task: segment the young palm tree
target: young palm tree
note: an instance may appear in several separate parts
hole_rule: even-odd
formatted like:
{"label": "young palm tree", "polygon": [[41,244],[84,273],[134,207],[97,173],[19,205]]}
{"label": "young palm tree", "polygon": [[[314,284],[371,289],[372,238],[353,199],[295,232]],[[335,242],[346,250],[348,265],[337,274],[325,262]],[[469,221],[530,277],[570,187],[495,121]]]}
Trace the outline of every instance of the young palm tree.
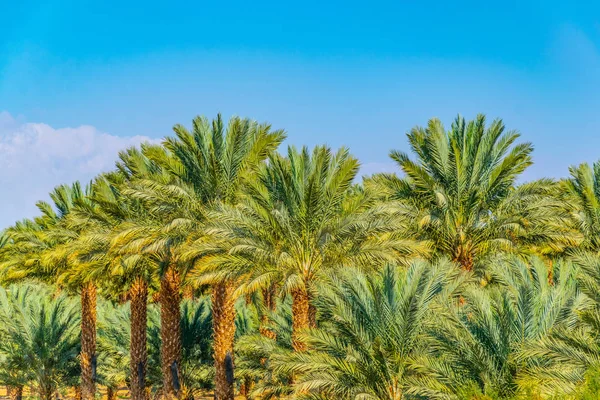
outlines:
{"label": "young palm tree", "polygon": [[[211,336],[212,326],[209,297],[203,297],[194,302],[184,301],[182,305],[180,322],[182,335],[181,378],[181,383],[180,393],[182,398],[192,398],[199,393],[212,387],[211,383],[214,378],[214,369],[212,363],[212,347]],[[112,394],[120,386],[130,381],[131,375],[127,368],[130,362],[130,356],[129,352],[131,337],[130,326],[131,312],[128,304],[116,306],[106,302],[101,308],[99,328],[99,340],[100,358],[99,375],[102,383],[112,389]],[[148,367],[147,382],[153,393],[164,395],[161,365],[161,319],[159,310],[151,305],[148,309],[148,321],[147,340],[149,344]]]}
{"label": "young palm tree", "polygon": [[418,159],[413,161],[406,153],[391,151],[390,156],[405,174],[404,178],[392,174],[381,174],[374,177],[373,182],[390,200],[398,201],[398,207],[404,215],[408,235],[432,242],[435,250],[450,257],[464,269],[470,270],[482,259],[499,251],[517,252],[531,246],[559,253],[565,246],[577,244],[568,228],[568,220],[563,204],[550,196],[556,191],[551,180],[542,180],[516,186],[517,179],[532,163],[531,154],[534,148],[528,143],[514,144],[520,136],[516,131],[506,131],[502,120],[496,120],[486,127],[485,116],[479,114],[475,120],[467,122],[460,116],[456,118],[450,130],[446,131],[439,119],[431,119],[426,128],[416,127],[407,134],[411,149]]}
{"label": "young palm tree", "polygon": [[583,384],[587,373],[592,372],[597,372],[600,367],[600,260],[596,254],[587,252],[578,252],[574,258],[574,263],[579,266],[578,283],[586,296],[586,302],[579,308],[578,319],[564,327],[553,332],[528,348],[524,355],[526,357],[544,360],[543,368],[532,369],[531,373],[534,381],[543,389],[551,393],[564,393],[571,394]]}
{"label": "young palm tree", "polygon": [[[275,359],[289,357],[294,350],[292,340],[293,320],[291,310],[291,302],[287,299],[280,303],[276,310],[269,312],[267,321],[261,320],[259,333],[249,331],[240,337],[236,345],[236,354],[237,360],[236,371],[250,383],[250,387],[247,387],[247,394],[252,398],[270,399],[287,398],[293,394],[293,375],[284,371],[275,371],[271,359]],[[263,330],[268,330],[271,334],[266,336]]]}
{"label": "young palm tree", "polygon": [[[287,158],[277,155],[270,156],[268,165],[262,168],[255,183],[248,188],[248,195],[241,204],[234,208],[223,207],[212,218],[212,233],[229,241],[230,266],[225,272],[207,263],[202,266],[203,270],[217,275],[229,273],[248,276],[245,290],[253,291],[259,289],[271,290],[275,286],[282,288],[283,292],[291,294],[295,350],[303,350],[307,347],[298,338],[302,330],[316,326],[316,309],[313,303],[317,283],[326,279],[337,269],[349,265],[357,265],[373,268],[386,262],[396,262],[410,256],[426,253],[427,247],[394,235],[398,227],[386,204],[377,203],[373,194],[353,185],[359,166],[358,161],[344,148],[334,154],[328,147],[316,147],[311,154],[306,147],[300,151],[290,147]],[[206,240],[206,247],[196,247],[205,251],[219,242],[212,238]]]}
{"label": "young palm tree", "polygon": [[494,273],[494,283],[487,287],[470,286],[463,291],[462,295],[466,301],[461,307],[447,307],[428,332],[433,338],[431,345],[440,357],[430,362],[431,373],[453,393],[459,393],[469,387],[474,387],[481,393],[502,398],[512,398],[524,387],[519,384],[527,381],[527,377],[536,376],[530,372],[544,366],[544,360],[524,356],[529,349],[539,341],[556,331],[573,324],[576,320],[575,311],[586,301],[578,292],[576,278],[577,269],[569,262],[554,263],[553,282],[548,281],[547,266],[541,259],[533,258],[530,263],[517,258],[497,263]]}
{"label": "young palm tree", "polygon": [[420,361],[431,353],[425,338],[427,327],[433,325],[433,303],[452,301],[453,292],[459,282],[457,275],[449,262],[434,264],[415,262],[403,273],[392,267],[388,267],[376,275],[352,271],[335,283],[319,302],[325,321],[320,329],[305,332],[301,334],[311,350],[271,358],[275,370],[296,375],[295,392],[299,395],[312,395],[316,398],[354,399],[358,398],[400,400],[408,395],[429,397],[432,393],[423,388],[428,378],[423,372]]}
{"label": "young palm tree", "polygon": [[[211,123],[207,119],[199,117],[194,120],[192,133],[178,124],[174,129],[176,137],[166,139],[164,145],[179,163],[165,166],[177,177],[192,189],[197,201],[209,210],[224,204],[233,205],[238,202],[242,188],[261,164],[278,146],[285,137],[284,131],[272,131],[269,125],[256,123],[247,119],[232,118],[226,128],[220,115]],[[212,284],[214,358],[216,374],[215,381],[215,397],[220,400],[233,399],[233,344],[235,333],[235,299],[234,291],[236,283],[234,279],[221,276],[203,274],[201,266],[205,261],[206,251],[188,251],[187,256],[181,259],[193,262],[199,267],[196,276],[202,276],[202,282]],[[202,222],[206,222],[200,213],[196,217]],[[197,236],[204,237],[204,232],[198,232]]]}
{"label": "young palm tree", "polygon": [[0,353],[6,361],[10,362],[15,374],[24,374],[26,381],[32,383],[41,399],[46,400],[52,399],[58,389],[70,383],[78,374],[77,356],[79,352],[78,313],[74,303],[70,302],[65,296],[53,297],[46,291],[39,287],[24,286],[22,287],[12,286],[8,289],[0,288],[0,318],[2,322],[0,329]]}

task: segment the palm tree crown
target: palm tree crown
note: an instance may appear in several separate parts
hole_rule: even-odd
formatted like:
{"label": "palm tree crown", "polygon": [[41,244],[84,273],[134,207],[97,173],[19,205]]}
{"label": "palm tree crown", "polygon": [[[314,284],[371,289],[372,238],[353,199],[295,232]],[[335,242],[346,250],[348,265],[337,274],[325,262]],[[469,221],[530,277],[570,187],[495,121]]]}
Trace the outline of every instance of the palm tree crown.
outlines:
{"label": "palm tree crown", "polygon": [[475,120],[467,122],[459,115],[448,132],[437,118],[430,120],[427,128],[415,127],[407,134],[411,149],[418,159],[414,162],[405,152],[393,151],[389,154],[405,175],[402,179],[393,174],[382,174],[375,177],[376,185],[392,200],[397,200],[405,216],[409,235],[430,241],[438,252],[448,255],[465,269],[471,270],[477,261],[496,251],[518,251],[521,246],[550,246],[557,251],[563,248],[565,241],[572,243],[565,231],[566,224],[561,218],[560,205],[549,196],[553,188],[552,182],[548,180],[536,181],[516,187],[516,182],[519,177],[532,162],[531,154],[534,149],[530,143],[515,144],[520,135],[514,131],[506,131],[502,120],[495,120],[487,127],[484,115],[478,115]]}

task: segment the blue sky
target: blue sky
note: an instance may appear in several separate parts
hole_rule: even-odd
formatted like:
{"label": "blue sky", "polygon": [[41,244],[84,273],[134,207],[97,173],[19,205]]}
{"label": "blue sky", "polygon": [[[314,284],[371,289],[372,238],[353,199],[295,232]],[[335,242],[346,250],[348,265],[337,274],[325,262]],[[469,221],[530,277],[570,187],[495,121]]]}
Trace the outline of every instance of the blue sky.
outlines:
{"label": "blue sky", "polygon": [[110,168],[118,149],[148,139],[157,139],[169,134],[174,123],[188,124],[196,114],[252,117],[289,131],[288,143],[346,145],[363,161],[363,173],[393,169],[386,155],[391,148],[406,149],[405,132],[435,116],[449,124],[457,113],[472,117],[479,112],[504,119],[509,128],[521,131],[524,140],[534,142],[536,164],[526,173],[526,178],[566,176],[568,165],[600,158],[600,4],[577,2],[425,2],[412,1],[380,2],[193,2],[145,2],[26,1],[3,4],[0,28],[0,183],[12,189],[0,201],[0,227],[34,212],[32,203],[55,185],[71,179],[88,179],[99,170]]}

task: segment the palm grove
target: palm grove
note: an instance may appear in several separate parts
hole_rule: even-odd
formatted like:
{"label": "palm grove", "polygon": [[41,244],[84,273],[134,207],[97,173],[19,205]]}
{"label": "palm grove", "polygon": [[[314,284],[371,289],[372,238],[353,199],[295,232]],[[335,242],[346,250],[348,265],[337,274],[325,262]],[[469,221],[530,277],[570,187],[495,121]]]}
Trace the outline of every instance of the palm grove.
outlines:
{"label": "palm grove", "polygon": [[533,398],[588,398],[600,388],[600,164],[571,167],[569,179],[518,183],[520,175],[532,164],[532,144],[518,142],[519,135],[496,120],[489,125],[481,115],[471,122],[458,117],[448,131],[437,118],[407,134],[412,154],[390,152],[403,174],[377,174],[358,182],[359,161],[345,148],[334,151],[327,147],[279,149],[286,133],[248,119],[195,118],[191,131],[178,124],[161,145],[147,144],[121,152],[115,170],[100,175],[85,187],[77,183],[59,186],[50,195],[51,202],[38,202],[39,216],[7,228],[0,238],[0,381],[16,400],[27,394],[45,399],[69,393],[86,400],[105,394],[112,400],[125,388],[133,400],[157,397],[189,399],[211,393],[219,400],[241,397],[267,399],[421,399],[425,398],[486,399]]}

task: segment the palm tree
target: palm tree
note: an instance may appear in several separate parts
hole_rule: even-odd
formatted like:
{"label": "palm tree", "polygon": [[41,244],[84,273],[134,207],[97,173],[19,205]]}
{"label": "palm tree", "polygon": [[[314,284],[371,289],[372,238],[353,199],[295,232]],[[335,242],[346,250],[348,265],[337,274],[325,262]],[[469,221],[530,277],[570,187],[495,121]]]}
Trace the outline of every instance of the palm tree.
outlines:
{"label": "palm tree", "polygon": [[[283,371],[275,371],[273,363],[268,360],[287,357],[294,351],[292,340],[293,320],[291,310],[291,303],[288,298],[279,304],[276,310],[269,312],[267,321],[261,319],[258,333],[250,331],[241,336],[236,345],[236,356],[238,361],[236,367],[239,375],[245,377],[246,383],[250,381],[250,387],[246,387],[247,395],[255,396],[262,399],[268,399],[287,398],[293,394],[293,375]],[[264,335],[266,329],[270,334]]]}
{"label": "palm tree", "polygon": [[[139,400],[147,398],[146,384],[147,366],[147,306],[149,291],[154,290],[153,285],[156,279],[156,264],[152,259],[139,254],[131,254],[126,247],[128,241],[123,239],[130,226],[137,226],[150,218],[147,211],[140,202],[122,195],[121,191],[127,183],[127,176],[121,171],[100,175],[94,182],[93,197],[95,207],[78,209],[72,212],[70,223],[74,226],[88,225],[88,227],[72,245],[71,249],[73,256],[80,260],[80,265],[86,265],[85,276],[102,286],[105,296],[117,300],[129,299],[131,309],[130,388],[132,399]],[[127,159],[126,153],[121,153],[122,158]]]}
{"label": "palm tree", "polygon": [[[211,123],[207,119],[199,117],[194,120],[192,133],[180,125],[174,127],[176,138],[166,138],[164,145],[179,163],[164,166],[193,190],[197,202],[201,203],[206,210],[218,207],[224,204],[233,205],[238,202],[242,188],[270,153],[274,151],[285,137],[284,131],[271,131],[270,125],[257,123],[246,119],[232,118],[226,128],[220,115]],[[212,296],[215,375],[215,397],[220,400],[233,399],[233,345],[235,333],[235,280],[219,276],[203,274],[201,266],[205,261],[206,251],[187,251],[187,258],[182,257],[182,261],[189,261],[199,267],[196,276],[202,275],[202,282],[211,284],[213,288]],[[203,214],[199,214],[194,217],[205,223]],[[198,232],[197,236],[204,237],[204,232]]]}
{"label": "palm tree", "polygon": [[77,239],[83,227],[74,228],[68,224],[68,216],[75,207],[82,206],[91,206],[91,188],[82,188],[78,181],[71,185],[59,185],[50,194],[52,204],[40,200],[36,205],[42,214],[33,221],[19,224],[8,230],[6,235],[12,246],[13,253],[9,256],[5,251],[3,267],[5,279],[12,280],[27,278],[35,278],[51,283],[58,282],[72,292],[79,292],[81,303],[81,394],[83,400],[93,399],[95,395],[94,371],[96,354],[96,286],[92,281],[86,280],[84,276],[75,272],[85,270],[85,266],[76,266],[77,260],[70,256],[70,244]]}
{"label": "palm tree", "polygon": [[503,123],[499,118],[486,127],[485,115],[478,115],[476,119],[467,123],[461,116],[457,117],[448,132],[438,119],[431,119],[426,128],[414,127],[407,135],[411,149],[418,159],[413,161],[405,152],[391,151],[390,156],[405,174],[404,178],[392,174],[379,174],[372,181],[388,200],[396,201],[400,211],[404,214],[407,236],[430,241],[437,253],[445,254],[467,270],[472,270],[477,262],[500,251],[517,252],[530,248],[541,248],[548,252],[560,252],[568,245],[575,245],[576,241],[568,227],[568,220],[563,204],[552,196],[555,191],[554,182],[545,179],[516,186],[516,181],[532,162],[531,155],[533,148],[529,143],[514,144],[520,136],[516,131],[506,131]]}
{"label": "palm tree", "polygon": [[586,294],[586,302],[579,308],[578,319],[564,327],[553,332],[528,348],[524,355],[526,357],[545,360],[544,368],[534,369],[531,373],[536,383],[549,392],[573,393],[577,388],[581,387],[587,374],[597,372],[600,366],[600,260],[596,253],[584,252],[578,252],[574,258],[574,263],[579,266],[578,283],[581,289]]}
{"label": "palm tree", "polygon": [[561,329],[572,325],[576,320],[575,312],[585,303],[585,299],[578,291],[576,278],[577,270],[570,262],[554,263],[553,282],[548,281],[547,266],[540,258],[532,258],[530,263],[518,258],[497,262],[493,272],[493,283],[486,287],[470,286],[461,291],[466,301],[461,307],[447,306],[428,333],[433,338],[431,345],[439,357],[429,362],[430,373],[451,392],[458,393],[468,388],[474,388],[477,392],[502,398],[512,398],[527,385],[528,378],[538,376],[547,366],[544,360],[526,356],[527,352],[540,340]]}
{"label": "palm tree", "polygon": [[600,251],[600,162],[595,162],[591,168],[586,162],[576,167],[573,166],[569,168],[571,177],[561,182],[563,188],[566,196],[566,202],[570,205],[572,214],[578,229],[582,234],[583,240],[579,245],[580,249],[597,252]]}
{"label": "palm tree", "polygon": [[51,297],[48,292],[39,287],[26,286],[20,287],[12,286],[8,289],[0,288],[0,317],[2,321],[0,328],[0,352],[15,374],[25,374],[20,378],[32,383],[43,400],[50,400],[59,388],[69,385],[78,374],[77,355],[79,351],[78,322],[78,311],[74,303],[70,302],[65,296]]}
{"label": "palm tree", "polygon": [[318,302],[325,321],[320,329],[303,332],[302,337],[311,350],[273,357],[274,370],[296,375],[295,392],[299,395],[312,395],[316,398],[354,399],[358,398],[400,400],[409,395],[430,397],[432,393],[424,389],[428,379],[421,366],[421,359],[429,356],[430,350],[425,338],[427,328],[433,324],[433,303],[452,301],[453,293],[459,281],[456,273],[448,261],[435,264],[415,262],[405,272],[389,266],[377,274],[366,274],[355,270],[336,281]]}
{"label": "palm tree", "polygon": [[136,149],[129,149],[117,167],[127,175],[127,184],[122,191],[123,195],[140,202],[147,210],[150,217],[137,224],[133,220],[119,236],[120,247],[132,255],[144,255],[156,264],[160,281],[158,296],[161,313],[161,361],[163,381],[163,394],[167,397],[177,397],[179,393],[174,384],[182,378],[180,374],[182,341],[180,324],[182,280],[185,276],[186,266],[176,259],[177,250],[187,239],[189,235],[197,230],[198,215],[202,213],[201,206],[192,189],[171,172],[179,170],[181,165],[162,146],[142,145],[141,151]]}
{"label": "palm tree", "polygon": [[[212,344],[210,338],[212,326],[209,297],[201,297],[197,302],[184,301],[182,305],[180,326],[182,334],[181,383],[180,393],[183,398],[192,398],[200,392],[210,388],[214,374],[214,369],[212,363]],[[126,371],[130,361],[129,351],[131,338],[130,327],[131,312],[128,304],[116,306],[106,302],[101,308],[99,328],[99,339],[100,359],[99,374],[101,382],[115,393],[117,388],[131,379],[131,374]],[[147,382],[149,386],[154,393],[164,394],[161,366],[161,319],[159,310],[151,305],[148,309],[148,322],[147,339],[149,346]]]}
{"label": "palm tree", "polygon": [[[337,269],[351,264],[374,268],[386,262],[398,262],[415,255],[426,253],[427,247],[396,235],[395,217],[386,204],[378,203],[373,194],[353,185],[359,166],[358,161],[344,148],[334,154],[328,147],[316,147],[312,153],[305,147],[300,151],[290,146],[287,158],[273,154],[258,175],[258,180],[248,188],[248,194],[243,203],[234,208],[223,207],[211,220],[215,235],[230,241],[231,248],[227,254],[234,256],[227,271],[219,270],[207,263],[201,267],[212,274],[227,273],[249,276],[244,289],[250,291],[279,287],[286,293],[291,294],[294,338],[294,348],[299,351],[307,348],[298,338],[302,330],[316,326],[316,309],[313,303],[317,282],[325,280]],[[219,242],[212,238],[204,249]]]}

